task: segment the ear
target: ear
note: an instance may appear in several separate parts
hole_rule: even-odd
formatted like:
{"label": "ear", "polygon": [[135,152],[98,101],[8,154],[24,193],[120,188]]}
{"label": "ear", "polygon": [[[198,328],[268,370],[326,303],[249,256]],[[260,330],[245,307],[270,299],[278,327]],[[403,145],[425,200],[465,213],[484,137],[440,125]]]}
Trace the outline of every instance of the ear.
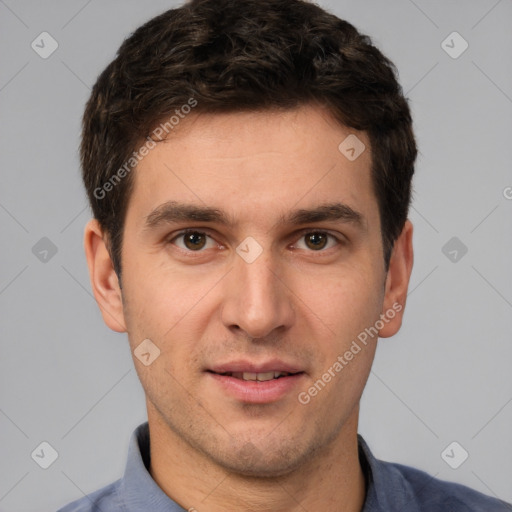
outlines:
{"label": "ear", "polygon": [[114,270],[111,258],[106,245],[106,237],[96,219],[91,219],[85,227],[84,240],[84,246],[92,288],[94,295],[102,314],[104,321],[111,330],[118,332],[126,332],[126,326],[124,316],[121,291],[119,284],[118,278]]}
{"label": "ear", "polygon": [[397,333],[401,326],[406,301],[409,282],[413,264],[413,250],[412,241],[413,227],[411,222],[407,220],[401,233],[394,245],[387,274],[385,288],[385,293],[381,317],[384,316],[384,326],[379,332],[379,337],[390,337]]}

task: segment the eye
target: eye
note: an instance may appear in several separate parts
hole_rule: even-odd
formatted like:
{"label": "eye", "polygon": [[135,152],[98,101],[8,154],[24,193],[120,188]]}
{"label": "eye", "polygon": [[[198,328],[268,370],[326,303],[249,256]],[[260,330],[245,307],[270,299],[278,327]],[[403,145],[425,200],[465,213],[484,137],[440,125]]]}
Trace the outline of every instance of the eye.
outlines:
{"label": "eye", "polygon": [[301,249],[306,249],[318,252],[333,247],[339,243],[338,239],[329,233],[318,231],[313,232],[308,232],[301,236],[295,247]]}
{"label": "eye", "polygon": [[170,240],[170,244],[171,243],[184,250],[198,252],[213,247],[215,243],[212,238],[205,233],[200,231],[189,230],[184,232],[180,233]]}

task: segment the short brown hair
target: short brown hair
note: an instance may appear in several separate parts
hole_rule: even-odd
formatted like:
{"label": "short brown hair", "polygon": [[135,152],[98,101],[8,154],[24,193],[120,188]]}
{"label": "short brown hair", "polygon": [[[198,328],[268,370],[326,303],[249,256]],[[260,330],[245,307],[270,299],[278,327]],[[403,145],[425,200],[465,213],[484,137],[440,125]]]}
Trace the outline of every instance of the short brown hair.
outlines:
{"label": "short brown hair", "polygon": [[372,43],[369,37],[361,34],[349,23],[325,11],[315,4],[301,0],[194,0],[179,8],[169,10],[145,23],[123,42],[115,58],[99,76],[85,108],[80,154],[84,181],[93,213],[108,237],[109,249],[116,272],[121,277],[121,252],[124,221],[134,178],[126,164],[157,124],[193,100],[196,112],[226,112],[274,109],[292,109],[304,104],[314,102],[326,107],[341,124],[368,133],[372,154],[372,179],[380,213],[385,262],[387,267],[394,243],[406,221],[411,195],[411,183],[417,151],[409,108],[397,79],[395,67]]}

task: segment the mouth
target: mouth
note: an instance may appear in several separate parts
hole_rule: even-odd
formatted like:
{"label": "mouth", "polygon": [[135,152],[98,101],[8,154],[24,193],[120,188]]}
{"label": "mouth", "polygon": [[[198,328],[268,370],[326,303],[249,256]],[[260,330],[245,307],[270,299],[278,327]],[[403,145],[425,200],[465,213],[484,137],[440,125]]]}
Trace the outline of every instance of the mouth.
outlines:
{"label": "mouth", "polygon": [[208,369],[204,372],[211,378],[212,386],[224,396],[246,404],[267,404],[277,402],[294,396],[306,375],[305,371],[298,371],[294,367],[278,362],[271,362],[261,365],[256,365],[245,362],[240,362]]}
{"label": "mouth", "polygon": [[265,382],[291,376],[296,375],[303,373],[304,372],[296,372],[272,371],[256,373],[257,372],[215,372],[208,369],[208,372],[218,375],[226,377],[232,377],[240,380],[247,381]]}

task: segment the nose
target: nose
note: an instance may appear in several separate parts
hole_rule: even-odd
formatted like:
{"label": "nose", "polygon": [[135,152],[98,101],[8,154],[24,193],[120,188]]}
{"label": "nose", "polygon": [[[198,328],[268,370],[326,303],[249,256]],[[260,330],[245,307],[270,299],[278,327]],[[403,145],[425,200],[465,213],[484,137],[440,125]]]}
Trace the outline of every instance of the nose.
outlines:
{"label": "nose", "polygon": [[231,330],[242,330],[249,338],[263,338],[270,335],[275,331],[280,332],[290,327],[294,321],[295,314],[292,301],[293,295],[286,285],[284,277],[279,274],[277,265],[273,261],[272,256],[264,251],[252,264],[247,262],[236,255],[235,266],[225,283],[225,288],[224,302],[222,310],[222,320],[225,326]]}

